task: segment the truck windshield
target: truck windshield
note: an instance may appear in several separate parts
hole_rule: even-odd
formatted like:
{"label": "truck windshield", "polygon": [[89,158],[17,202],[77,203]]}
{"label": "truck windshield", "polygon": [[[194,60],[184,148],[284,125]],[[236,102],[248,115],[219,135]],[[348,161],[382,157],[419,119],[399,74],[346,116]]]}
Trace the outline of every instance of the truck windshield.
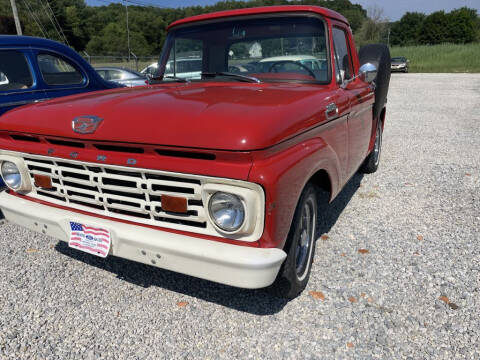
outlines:
{"label": "truck windshield", "polygon": [[159,75],[166,81],[181,78],[194,81],[221,80],[241,80],[241,77],[228,76],[229,73],[254,77],[263,82],[280,81],[328,83],[330,79],[329,64],[327,53],[327,44],[324,21],[318,17],[306,16],[271,16],[267,18],[259,17],[216,21],[205,24],[186,25],[170,32],[163,50]]}

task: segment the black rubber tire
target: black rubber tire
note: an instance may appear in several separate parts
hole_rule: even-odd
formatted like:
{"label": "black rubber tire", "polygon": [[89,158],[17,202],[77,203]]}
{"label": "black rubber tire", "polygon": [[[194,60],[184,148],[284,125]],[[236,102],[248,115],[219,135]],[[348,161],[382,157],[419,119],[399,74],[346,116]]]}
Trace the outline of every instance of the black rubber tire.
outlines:
{"label": "black rubber tire", "polygon": [[391,73],[391,60],[389,48],[383,44],[369,44],[360,48],[359,55],[360,66],[366,63],[371,63],[377,67],[377,76],[375,80],[375,103],[373,109],[374,119],[378,119],[380,114],[386,103],[388,92]]}
{"label": "black rubber tire", "polygon": [[[317,216],[318,212],[318,207],[317,194],[313,185],[309,183],[305,187],[299,200],[296,208],[284,250],[287,252],[287,257],[283,264],[271,289],[276,296],[288,299],[292,299],[298,296],[305,288],[308,282],[315,252],[315,248],[318,220]],[[302,211],[307,201],[314,201],[315,217],[314,215],[313,235],[310,245],[309,254],[307,260],[307,264],[302,274],[302,279],[299,279],[296,268],[296,250],[300,237],[300,228]]]}
{"label": "black rubber tire", "polygon": [[[363,163],[360,168],[360,171],[363,173],[368,174],[376,172],[379,166],[381,156],[381,152],[383,133],[383,127],[381,121],[378,121],[377,123],[375,143],[374,149],[370,153],[365,159]],[[377,136],[379,136],[379,140],[377,143]],[[378,154],[376,151],[378,146]]]}

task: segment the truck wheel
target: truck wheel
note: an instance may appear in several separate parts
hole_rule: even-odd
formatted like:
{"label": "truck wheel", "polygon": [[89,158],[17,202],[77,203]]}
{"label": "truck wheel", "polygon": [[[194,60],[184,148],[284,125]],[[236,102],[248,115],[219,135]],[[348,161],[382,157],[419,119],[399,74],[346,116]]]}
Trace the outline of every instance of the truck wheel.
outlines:
{"label": "truck wheel", "polygon": [[367,174],[375,172],[378,168],[380,161],[382,141],[383,130],[382,129],[382,123],[379,119],[377,122],[375,141],[374,147],[370,154],[366,158],[360,169],[360,171]]}
{"label": "truck wheel", "polygon": [[366,63],[371,63],[377,67],[377,76],[375,80],[375,103],[373,109],[373,118],[379,118],[379,116],[386,103],[391,73],[391,60],[389,48],[385,45],[381,44],[369,44],[360,48],[359,55],[360,66]]}
{"label": "truck wheel", "polygon": [[287,240],[285,248],[287,252],[287,257],[280,270],[276,280],[273,285],[273,289],[276,294],[287,299],[292,299],[299,295],[305,288],[309,278],[310,273],[315,250],[317,215],[317,196],[313,184],[307,184],[303,191],[296,208],[294,216]]}

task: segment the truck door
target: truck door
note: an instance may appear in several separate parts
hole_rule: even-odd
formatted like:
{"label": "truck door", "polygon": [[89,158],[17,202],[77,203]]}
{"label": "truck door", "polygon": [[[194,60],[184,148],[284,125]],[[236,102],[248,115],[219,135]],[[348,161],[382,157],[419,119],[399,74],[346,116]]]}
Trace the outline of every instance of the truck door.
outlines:
{"label": "truck door", "polygon": [[348,34],[343,26],[334,25],[332,28],[332,34],[334,45],[334,52],[337,83],[340,85],[344,83],[350,81],[349,85],[344,87],[340,86],[339,92],[348,98],[350,105],[350,112],[347,123],[348,129],[348,160],[347,171],[348,177],[351,177],[360,166],[367,154],[371,131],[372,122],[371,101],[368,101],[371,92],[368,85],[359,79],[354,79],[355,75],[351,51],[348,39]]}

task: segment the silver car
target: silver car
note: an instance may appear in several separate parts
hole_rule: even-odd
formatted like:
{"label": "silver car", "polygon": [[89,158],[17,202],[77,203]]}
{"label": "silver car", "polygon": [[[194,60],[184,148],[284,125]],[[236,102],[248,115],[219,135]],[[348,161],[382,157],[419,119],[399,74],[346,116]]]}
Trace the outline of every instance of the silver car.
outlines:
{"label": "silver car", "polygon": [[401,72],[408,73],[409,67],[409,61],[407,58],[403,57],[395,57],[391,58],[391,71],[394,72]]}
{"label": "silver car", "polygon": [[129,87],[138,86],[143,86],[149,83],[145,75],[135,71],[123,68],[117,67],[97,67],[95,69],[103,79],[119,83]]}

